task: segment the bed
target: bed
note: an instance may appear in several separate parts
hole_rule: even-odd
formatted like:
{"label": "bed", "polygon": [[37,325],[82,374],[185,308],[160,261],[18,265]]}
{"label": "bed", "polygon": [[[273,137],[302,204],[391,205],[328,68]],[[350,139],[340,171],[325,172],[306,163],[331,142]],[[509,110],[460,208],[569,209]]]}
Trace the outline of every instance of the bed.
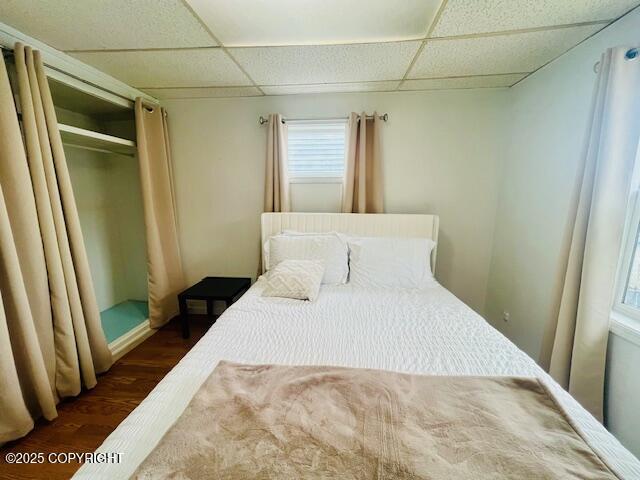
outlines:
{"label": "bed", "polygon": [[[389,289],[363,289],[348,284],[340,286],[323,285],[317,301],[302,306],[297,300],[265,298],[261,296],[265,280],[259,279],[243,297],[226,311],[200,341],[103,443],[98,452],[123,454],[119,464],[85,464],[73,478],[86,479],[113,479],[128,478],[144,460],[183,411],[203,383],[221,360],[250,364],[325,365],[368,368],[410,373],[441,375],[518,376],[539,377],[546,384],[594,451],[623,478],[640,478],[640,462],[529,357],[462,302],[435,281],[423,290]],[[365,236],[427,237],[438,240],[438,217],[429,215],[264,214],[262,218],[262,240],[283,231],[322,232],[336,231]],[[435,249],[431,258],[432,268],[437,264]]]}

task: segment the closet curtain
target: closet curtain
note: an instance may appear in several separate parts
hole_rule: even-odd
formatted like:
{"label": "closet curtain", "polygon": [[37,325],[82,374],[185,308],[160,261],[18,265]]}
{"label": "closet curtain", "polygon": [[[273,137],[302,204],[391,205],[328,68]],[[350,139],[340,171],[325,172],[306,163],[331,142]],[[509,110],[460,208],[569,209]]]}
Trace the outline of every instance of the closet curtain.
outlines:
{"label": "closet curtain", "polygon": [[640,131],[640,59],[626,59],[627,48],[608,49],[601,58],[584,157],[578,176],[563,256],[564,269],[561,276],[557,312],[545,333],[541,357],[541,362],[555,379],[598,419],[603,418],[603,401],[604,377],[610,313],[613,305],[617,266],[619,258],[632,175],[639,145]]}
{"label": "closet curtain", "polygon": [[367,118],[366,112],[359,114],[351,113],[347,124],[348,136],[346,150],[346,162],[342,202],[342,213],[383,213],[383,197],[382,174],[379,141],[379,117],[375,111],[371,118]]}
{"label": "closet curtain", "polygon": [[137,98],[135,104],[138,159],[139,160],[143,201],[147,250],[149,315],[151,328],[159,328],[178,313],[177,295],[185,286],[177,230],[177,220],[173,190],[169,138],[166,111],[160,107],[145,107],[141,98]]}
{"label": "closet curtain", "polygon": [[96,374],[107,370],[113,362],[102,329],[75,202],[51,96],[39,53],[17,43],[14,52],[19,97],[18,102],[22,117],[24,141],[21,133],[4,59],[0,67],[0,410],[0,443],[24,436],[33,426],[33,419],[43,415],[48,420],[56,417],[56,403],[62,398],[79,394],[82,387],[91,388],[96,385]]}
{"label": "closet curtain", "polygon": [[268,127],[265,186],[264,209],[265,212],[290,212],[289,186],[287,171],[287,129],[281,114],[269,114]]}

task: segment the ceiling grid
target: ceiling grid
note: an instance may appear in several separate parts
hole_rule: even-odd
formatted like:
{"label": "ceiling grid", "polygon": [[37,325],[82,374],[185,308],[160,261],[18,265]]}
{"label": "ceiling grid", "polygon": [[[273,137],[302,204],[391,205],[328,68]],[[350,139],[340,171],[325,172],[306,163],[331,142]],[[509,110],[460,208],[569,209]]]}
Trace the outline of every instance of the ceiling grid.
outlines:
{"label": "ceiling grid", "polygon": [[205,29],[211,37],[220,47],[224,52],[238,67],[250,81],[255,88],[259,91],[262,96],[264,93],[249,74],[242,66],[229,52],[224,46],[217,38],[211,30],[200,17],[193,9],[187,0],[180,0],[185,7],[193,16]]}
{"label": "ceiling grid", "polygon": [[[158,98],[192,98],[250,96],[336,92],[397,91],[511,87],[638,6],[640,0],[536,0],[404,0],[398,3],[387,0],[279,0],[275,3],[256,0],[118,0],[51,1],[51,8],[44,8],[41,0],[4,0],[0,4],[0,21],[9,25]],[[73,29],[67,22],[74,17]]]}
{"label": "ceiling grid", "polygon": [[437,12],[427,29],[425,37],[422,42],[418,50],[410,63],[407,68],[401,80],[396,89],[399,90],[403,85],[412,68],[424,49],[427,41],[443,13],[446,6],[448,0],[442,0]]}

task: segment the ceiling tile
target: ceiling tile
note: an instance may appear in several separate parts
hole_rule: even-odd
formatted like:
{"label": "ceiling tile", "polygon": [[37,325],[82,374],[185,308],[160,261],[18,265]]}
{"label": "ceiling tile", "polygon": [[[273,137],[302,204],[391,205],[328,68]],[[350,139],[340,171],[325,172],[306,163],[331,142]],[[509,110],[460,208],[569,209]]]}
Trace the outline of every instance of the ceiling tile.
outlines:
{"label": "ceiling tile", "polygon": [[164,88],[160,89],[146,88],[143,90],[158,99],[172,99],[203,98],[233,97],[260,96],[260,91],[255,87],[207,87],[203,88]]}
{"label": "ceiling tile", "polygon": [[492,75],[464,77],[442,78],[407,80],[400,86],[399,90],[422,90],[445,89],[476,88],[503,87],[509,87],[525,77],[528,74],[509,74],[505,75]]}
{"label": "ceiling tile", "polygon": [[369,44],[281,47],[235,48],[229,50],[253,79],[260,85],[304,84],[371,81],[401,79],[421,43],[419,41]]}
{"label": "ceiling tile", "polygon": [[432,34],[433,37],[438,37],[521,29],[615,19],[639,4],[638,0],[511,0],[449,0]]}
{"label": "ceiling tile", "polygon": [[574,27],[523,33],[459,39],[428,41],[410,72],[409,78],[419,78],[530,72],[549,62],[603,27],[596,25],[588,26]]}
{"label": "ceiling tile", "polygon": [[225,46],[257,46],[356,43],[407,40],[424,38],[442,0],[403,0],[397,3],[386,0],[280,0],[276,2],[260,0],[187,0],[196,13]]}
{"label": "ceiling tile", "polygon": [[231,59],[219,48],[166,51],[89,52],[71,54],[76,58],[105,72],[135,87],[143,88],[164,87],[192,87],[213,86],[244,85],[250,84],[249,80]]}
{"label": "ceiling tile", "polygon": [[0,5],[0,19],[5,23],[60,50],[136,49],[211,46],[217,45],[206,30],[183,3],[179,0],[58,0],[47,2],[40,0],[1,0]]}
{"label": "ceiling tile", "polygon": [[260,86],[266,95],[310,94],[315,93],[347,93],[360,92],[383,91],[391,91],[395,90],[400,82],[398,80],[394,81],[371,82],[349,83],[320,84],[300,85]]}

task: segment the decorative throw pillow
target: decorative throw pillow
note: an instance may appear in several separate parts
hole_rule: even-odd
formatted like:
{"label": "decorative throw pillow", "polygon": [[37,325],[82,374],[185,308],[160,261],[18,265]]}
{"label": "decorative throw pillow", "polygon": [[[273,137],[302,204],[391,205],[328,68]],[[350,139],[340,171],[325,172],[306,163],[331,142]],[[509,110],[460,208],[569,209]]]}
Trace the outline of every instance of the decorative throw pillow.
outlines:
{"label": "decorative throw pillow", "polygon": [[261,296],[270,297],[281,297],[304,300],[314,301],[318,295],[324,271],[324,266],[321,261],[311,260],[283,260],[267,273],[265,277],[267,282]]}
{"label": "decorative throw pillow", "polygon": [[346,283],[349,271],[348,260],[348,247],[345,237],[336,233],[316,234],[304,234],[288,232],[270,238],[268,242],[268,253],[265,257],[266,270],[270,270],[285,260],[310,260],[321,261],[324,266],[323,284],[342,284]]}

